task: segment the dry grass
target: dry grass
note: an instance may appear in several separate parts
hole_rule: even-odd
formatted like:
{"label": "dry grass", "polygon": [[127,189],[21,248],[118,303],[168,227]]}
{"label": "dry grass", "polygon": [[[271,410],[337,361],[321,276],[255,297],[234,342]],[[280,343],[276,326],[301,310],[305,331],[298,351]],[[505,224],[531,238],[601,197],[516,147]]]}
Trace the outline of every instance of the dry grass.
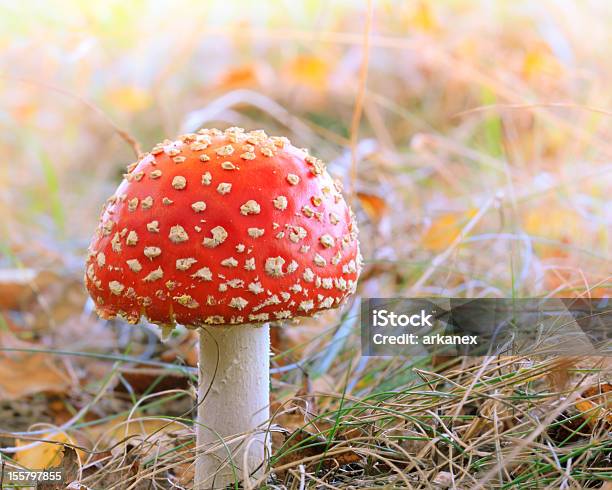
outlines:
{"label": "dry grass", "polygon": [[[59,426],[79,448],[81,483],[89,488],[188,488],[193,454],[189,368],[188,332],[178,334],[164,347],[146,330],[95,320],[80,282],[84,253],[103,201],[114,189],[137,144],[146,149],[163,138],[202,126],[237,125],[285,135],[329,162],[330,171],[346,182],[359,219],[366,266],[358,293],[363,297],[424,296],[610,296],[612,145],[610,31],[612,4],[606,1],[512,2],[458,1],[372,2],[372,17],[365,2],[272,2],[264,4],[177,1],[169,5],[155,2],[83,2],[64,0],[50,4],[22,3],[0,5],[0,157],[0,268],[33,270],[23,287],[9,282],[0,299],[2,329],[55,362],[67,373],[70,387],[50,396],[48,389],[2,400],[2,443],[5,448],[46,435]],[[599,488],[612,477],[609,410],[600,392],[610,381],[610,364],[598,359],[458,359],[445,366],[428,359],[361,359],[356,306],[342,313],[283,330],[275,346],[273,392],[277,426],[296,433],[277,432],[269,488]],[[146,375],[126,373],[135,367],[157,370]],[[112,434],[114,425],[123,423],[130,433]]]}

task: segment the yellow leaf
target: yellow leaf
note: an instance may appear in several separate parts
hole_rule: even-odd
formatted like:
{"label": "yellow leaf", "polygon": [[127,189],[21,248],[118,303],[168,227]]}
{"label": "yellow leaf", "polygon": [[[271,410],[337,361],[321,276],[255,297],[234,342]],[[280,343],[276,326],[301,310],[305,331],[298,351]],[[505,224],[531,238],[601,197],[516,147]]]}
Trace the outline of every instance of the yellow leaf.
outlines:
{"label": "yellow leaf", "polygon": [[524,230],[531,235],[543,237],[550,239],[561,239],[566,237],[570,238],[575,236],[579,232],[580,224],[580,219],[574,211],[561,209],[549,203],[547,203],[539,207],[531,209],[526,213],[524,220]]}
{"label": "yellow leaf", "polygon": [[[547,200],[538,206],[528,210],[523,217],[524,230],[531,236],[543,238],[552,241],[549,243],[536,241],[534,247],[538,255],[543,258],[563,258],[568,256],[566,245],[578,242],[582,236],[583,225],[580,216],[573,210],[559,208],[559,204],[551,200]],[[551,290],[568,283],[570,275],[568,271],[550,271],[547,275],[547,288]]]}
{"label": "yellow leaf", "polygon": [[149,92],[135,86],[125,86],[114,89],[109,92],[107,97],[109,102],[115,107],[127,112],[139,112],[149,107],[152,102],[152,98]]}
{"label": "yellow leaf", "polygon": [[327,84],[329,73],[329,67],[328,63],[319,57],[310,55],[299,55],[290,62],[287,68],[289,76],[297,82],[311,87],[315,89],[323,89]]}
{"label": "yellow leaf", "polygon": [[540,43],[535,46],[526,52],[523,60],[522,71],[524,78],[530,80],[541,75],[554,76],[559,74],[561,66],[546,44]]}
{"label": "yellow leaf", "polygon": [[408,26],[423,32],[432,33],[439,29],[439,23],[431,6],[431,3],[427,1],[419,1],[416,5],[413,11],[409,14],[407,22]]}
{"label": "yellow leaf", "polygon": [[463,227],[476,211],[470,210],[467,216],[451,213],[447,213],[440,216],[434,220],[423,236],[422,240],[422,244],[425,249],[437,252],[443,251],[450,246],[459,235]]}
{"label": "yellow leaf", "polygon": [[[63,443],[73,444],[73,442],[63,431],[55,434],[46,434],[41,436],[41,439],[54,442],[43,442],[22,451],[16,453],[15,460],[28,469],[39,470],[59,466],[62,460],[63,454]],[[27,440],[17,440],[16,447],[21,447],[32,444],[33,441]]]}

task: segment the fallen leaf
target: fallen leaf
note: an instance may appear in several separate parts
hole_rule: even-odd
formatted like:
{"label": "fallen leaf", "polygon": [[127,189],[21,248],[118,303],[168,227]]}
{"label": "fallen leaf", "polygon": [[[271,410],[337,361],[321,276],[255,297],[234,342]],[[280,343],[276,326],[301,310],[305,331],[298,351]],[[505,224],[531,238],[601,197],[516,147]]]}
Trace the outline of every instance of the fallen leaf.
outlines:
{"label": "fallen leaf", "polygon": [[[45,434],[39,438],[48,442],[42,442],[16,453],[15,458],[16,462],[28,469],[37,470],[46,469],[60,465],[64,454],[63,448],[65,443],[75,444],[66,433],[62,432]],[[17,439],[16,446],[21,447],[32,444],[35,441],[29,440],[21,440]]]}
{"label": "fallen leaf", "polygon": [[64,397],[55,395],[47,397],[47,410],[51,416],[54,424],[58,426],[63,424],[70,420],[74,414],[69,408],[70,404]]}
{"label": "fallen leaf", "polygon": [[[67,488],[75,488],[73,489],[86,488],[74,483],[78,479],[80,466],[79,461],[79,456],[76,450],[69,446],[62,446],[61,450],[62,454],[61,463],[55,467],[49,468],[50,471],[57,470],[63,471],[64,483],[50,482],[42,482],[37,485],[36,490],[63,490]],[[68,487],[66,486],[71,484],[74,485]]]}
{"label": "fallen leaf", "polygon": [[[561,209],[552,202],[546,201],[539,206],[529,209],[526,213],[523,220],[524,225],[524,229],[528,234],[553,240],[557,240],[561,242],[572,243],[574,237],[579,235],[581,228],[581,222],[582,218],[573,210]],[[538,246],[544,257],[554,257],[565,256],[566,252],[561,248],[557,246],[547,244]]]}
{"label": "fallen leaf", "polygon": [[429,445],[429,439],[423,436],[423,434],[409,427],[397,427],[392,429],[391,429],[384,432],[384,437],[380,440],[387,440],[400,446],[404,450],[413,455],[419,455],[420,458],[426,455],[424,454],[419,454]]}
{"label": "fallen leaf", "polygon": [[[44,353],[14,352],[0,352],[0,398],[7,400],[15,400],[22,397],[42,392],[53,393],[65,393],[70,386],[70,379],[61,364],[52,356]],[[37,344],[21,341],[8,332],[0,332],[0,347],[7,348],[13,348],[36,349],[41,347]],[[20,373],[16,377],[15,373]]]}
{"label": "fallen leaf", "polygon": [[421,241],[423,247],[428,250],[436,252],[440,252],[449,247],[460,234],[463,227],[471,217],[475,215],[475,210],[470,210],[467,214],[449,213],[445,213],[433,220],[431,224],[424,234]]}
{"label": "fallen leaf", "polygon": [[[83,430],[89,437],[88,444],[95,448],[99,453],[108,451],[109,455],[118,456],[125,459],[120,471],[105,473],[97,488],[124,488],[123,484],[136,476],[142,470],[141,463],[155,455],[165,454],[180,445],[186,440],[193,440],[191,431],[183,425],[173,421],[159,418],[147,418],[141,419],[137,414],[131,419],[120,417],[99,424],[91,425]],[[180,478],[184,475],[177,469],[178,465],[172,467],[173,472]],[[185,451],[186,447],[181,448]]]}
{"label": "fallen leaf", "polygon": [[259,82],[258,73],[256,66],[252,64],[246,64],[242,65],[231,67],[220,76],[219,83],[220,86],[226,89],[233,89],[241,87],[247,87],[255,85]]}
{"label": "fallen leaf", "polygon": [[[325,434],[329,434],[336,425],[333,421],[322,418],[312,421],[317,409],[312,385],[305,375],[302,386],[291,400],[287,402],[282,411],[274,417],[273,421],[280,430],[271,431],[273,453],[283,450],[283,455],[278,459],[277,466],[293,463],[309,457],[320,455],[324,458],[307,465],[310,470],[314,470],[321,462],[323,468],[327,468],[349,464],[361,460],[360,456],[352,450],[328,457],[323,455],[338,445],[339,443],[361,435],[358,430],[351,430],[343,432],[336,432],[334,437],[335,441],[329,445]],[[278,473],[281,479],[286,471],[282,470]],[[277,401],[272,407],[278,409],[280,405]]]}
{"label": "fallen leaf", "polygon": [[124,417],[118,417],[102,424],[98,424],[90,426],[86,430],[89,436],[101,447],[112,446],[121,441],[128,439],[136,443],[146,439],[150,442],[160,441],[168,436],[169,433],[182,431],[186,430],[185,426],[176,422],[159,418],[133,419],[128,420]]}
{"label": "fallen leaf", "polygon": [[357,196],[362,207],[365,212],[373,223],[377,223],[388,213],[389,207],[385,199],[376,195],[367,193],[358,192]]}
{"label": "fallen leaf", "polygon": [[[307,418],[302,407],[292,403],[291,405],[287,406],[280,412],[275,414],[273,418],[273,422],[284,429],[288,434],[305,426],[308,422]],[[271,410],[274,414],[278,409],[280,404],[278,402],[271,404]]]}
{"label": "fallen leaf", "polygon": [[422,0],[415,4],[413,9],[408,14],[406,21],[408,27],[427,33],[433,33],[439,30],[440,25],[433,10],[430,1]]}
{"label": "fallen leaf", "polygon": [[55,279],[55,274],[45,271],[39,271],[28,268],[21,268],[17,269],[0,269],[0,309],[24,309],[34,298],[38,289],[48,284]]}
{"label": "fallen leaf", "polygon": [[538,42],[525,53],[522,68],[522,74],[525,79],[532,81],[537,77],[546,76],[552,77],[560,75],[561,70],[561,66],[546,42]]}
{"label": "fallen leaf", "polygon": [[178,360],[183,361],[189,366],[196,367],[198,362],[198,357],[199,333],[195,330],[188,330],[181,340],[176,345],[169,343],[163,344],[169,348],[161,354],[161,360],[172,364]]}
{"label": "fallen leaf", "polygon": [[[360,461],[361,457],[357,453],[350,449],[344,452],[331,456],[327,456],[326,453],[334,449],[335,444],[329,445],[327,440],[323,437],[319,435],[311,433],[303,429],[299,429],[290,434],[285,434],[283,445],[283,454],[277,461],[276,467],[281,467],[288,464],[295,463],[297,464],[304,459],[321,455],[322,459],[316,459],[306,464],[307,470],[311,471],[316,469],[320,464],[323,469],[329,469],[335,466],[341,466]],[[286,475],[286,470],[281,470],[276,472],[281,479]]]}
{"label": "fallen leaf", "polygon": [[310,55],[299,55],[287,64],[287,70],[289,77],[299,84],[305,85],[317,90],[321,90],[326,87],[329,75],[329,66],[327,62],[318,56]]}
{"label": "fallen leaf", "polygon": [[512,416],[512,410],[506,405],[500,402],[498,399],[493,398],[484,401],[478,406],[476,416],[470,422],[462,437],[466,442],[479,437],[495,428],[495,419],[498,423],[497,429],[502,433]]}
{"label": "fallen leaf", "polygon": [[128,368],[121,369],[121,374],[124,379],[125,383],[119,382],[115,387],[115,392],[128,392],[128,388],[126,387],[126,382],[130,387],[132,392],[136,394],[151,393],[156,393],[168,390],[177,389],[186,389],[189,385],[189,378],[181,374],[160,368],[140,367]]}
{"label": "fallen leaf", "polygon": [[152,102],[152,98],[149,92],[136,86],[124,86],[113,89],[108,93],[107,98],[111,105],[127,112],[139,112],[149,107]]}
{"label": "fallen leaf", "polygon": [[192,488],[195,475],[195,466],[194,462],[190,462],[180,463],[177,465],[173,466],[173,472],[176,476],[179,484],[187,488]]}
{"label": "fallen leaf", "polygon": [[612,426],[612,384],[605,383],[598,386],[592,386],[584,390],[575,405],[578,410],[591,427],[594,427],[603,421],[607,426]]}
{"label": "fallen leaf", "polygon": [[443,488],[448,488],[454,485],[454,479],[451,473],[446,471],[440,471],[434,478],[432,483],[437,486]]}

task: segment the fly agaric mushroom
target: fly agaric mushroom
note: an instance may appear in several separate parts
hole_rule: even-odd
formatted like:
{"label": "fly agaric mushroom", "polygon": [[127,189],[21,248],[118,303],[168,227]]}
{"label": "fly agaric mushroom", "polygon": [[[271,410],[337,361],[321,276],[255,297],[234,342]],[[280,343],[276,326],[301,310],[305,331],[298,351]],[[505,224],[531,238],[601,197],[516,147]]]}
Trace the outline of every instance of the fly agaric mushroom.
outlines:
{"label": "fly agaric mushroom", "polygon": [[[331,179],[320,160],[295,147],[284,137],[268,137],[263,131],[205,129],[159,144],[128,167],[126,177],[104,207],[86,264],[86,284],[101,318],[124,317],[129,323],[137,323],[141,316],[168,329],[178,323],[200,330],[200,350],[197,431],[196,488],[221,488],[247,474],[258,476],[264,469],[267,437],[262,429],[269,416],[269,322],[307,316],[341,305],[355,289],[361,266],[355,218],[344,200],[340,183]],[[223,443],[220,438],[249,433],[251,439]]]}

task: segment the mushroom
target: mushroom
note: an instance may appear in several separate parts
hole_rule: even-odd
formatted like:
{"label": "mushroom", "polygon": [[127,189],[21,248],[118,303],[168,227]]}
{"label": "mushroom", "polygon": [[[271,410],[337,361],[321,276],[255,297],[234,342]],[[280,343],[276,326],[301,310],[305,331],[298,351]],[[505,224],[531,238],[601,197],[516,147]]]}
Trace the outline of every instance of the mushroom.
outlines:
{"label": "mushroom", "polygon": [[248,475],[254,479],[263,473],[268,450],[265,425],[269,417],[269,322],[280,322],[341,306],[355,289],[361,266],[355,219],[343,197],[341,184],[330,177],[322,161],[295,147],[285,137],[270,137],[262,131],[227,130],[205,129],[160,143],[130,166],[114,195],[107,201],[88,253],[85,281],[100,316],[107,319],[119,316],[134,324],[143,316],[167,330],[177,323],[200,330],[200,349],[197,427],[196,488],[221,488]]}

